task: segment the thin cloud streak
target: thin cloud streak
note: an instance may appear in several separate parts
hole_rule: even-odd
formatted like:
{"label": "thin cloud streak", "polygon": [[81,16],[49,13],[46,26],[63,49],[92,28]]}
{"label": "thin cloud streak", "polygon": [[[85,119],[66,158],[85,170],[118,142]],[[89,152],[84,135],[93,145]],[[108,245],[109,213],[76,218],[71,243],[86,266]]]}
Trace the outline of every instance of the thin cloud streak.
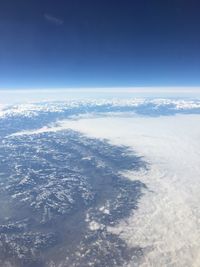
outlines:
{"label": "thin cloud streak", "polygon": [[59,25],[58,26],[63,24],[65,22],[63,20],[50,14],[45,13],[44,16],[45,20],[50,23],[55,25]]}

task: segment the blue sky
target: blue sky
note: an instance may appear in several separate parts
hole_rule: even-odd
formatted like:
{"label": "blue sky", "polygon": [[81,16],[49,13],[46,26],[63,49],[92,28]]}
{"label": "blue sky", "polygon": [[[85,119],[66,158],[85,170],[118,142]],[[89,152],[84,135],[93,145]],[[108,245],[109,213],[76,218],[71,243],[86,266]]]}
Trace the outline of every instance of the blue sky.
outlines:
{"label": "blue sky", "polygon": [[71,0],[67,1],[61,0],[56,1],[52,0],[45,1],[29,0],[3,0],[0,4],[0,89],[49,88],[105,87],[148,86],[200,86],[200,18],[199,14],[200,6],[199,1],[183,1],[175,0],[171,1],[133,0],[84,0]]}

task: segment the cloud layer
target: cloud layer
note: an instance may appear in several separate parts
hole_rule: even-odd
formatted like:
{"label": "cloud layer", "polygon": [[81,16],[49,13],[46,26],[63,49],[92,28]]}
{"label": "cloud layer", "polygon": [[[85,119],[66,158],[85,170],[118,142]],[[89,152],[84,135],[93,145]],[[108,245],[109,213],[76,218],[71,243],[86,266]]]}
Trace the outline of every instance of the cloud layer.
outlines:
{"label": "cloud layer", "polygon": [[[177,116],[150,118],[146,117],[124,118],[92,118],[75,121],[64,122],[65,126],[82,132],[90,136],[101,138],[108,138],[113,144],[123,144],[133,147],[139,155],[144,156],[149,163],[151,167],[149,171],[138,173],[138,179],[147,184],[149,190],[141,200],[138,211],[130,218],[116,227],[110,228],[111,232],[118,233],[131,246],[139,246],[144,248],[145,254],[143,261],[139,265],[132,262],[128,267],[139,266],[162,266],[185,267],[192,266],[196,267],[200,266],[200,259],[199,255],[200,249],[199,241],[200,235],[200,228],[199,224],[200,216],[200,211],[199,207],[200,199],[200,145],[199,141],[200,133],[200,119],[199,115],[179,115]],[[136,177],[135,173],[126,173],[131,180]]]}

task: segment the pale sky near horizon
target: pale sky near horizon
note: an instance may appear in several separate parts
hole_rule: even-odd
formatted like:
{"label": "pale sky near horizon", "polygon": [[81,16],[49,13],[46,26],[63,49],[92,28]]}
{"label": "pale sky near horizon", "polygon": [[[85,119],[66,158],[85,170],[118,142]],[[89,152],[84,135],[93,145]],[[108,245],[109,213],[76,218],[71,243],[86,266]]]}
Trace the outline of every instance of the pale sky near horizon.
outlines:
{"label": "pale sky near horizon", "polygon": [[51,101],[64,101],[74,99],[78,99],[105,98],[119,98],[117,99],[126,98],[143,98],[147,97],[170,98],[200,98],[200,87],[131,87],[126,87],[122,88],[93,88],[61,89],[51,89],[41,90],[37,89],[17,90],[0,90],[0,104],[9,104],[30,102]]}

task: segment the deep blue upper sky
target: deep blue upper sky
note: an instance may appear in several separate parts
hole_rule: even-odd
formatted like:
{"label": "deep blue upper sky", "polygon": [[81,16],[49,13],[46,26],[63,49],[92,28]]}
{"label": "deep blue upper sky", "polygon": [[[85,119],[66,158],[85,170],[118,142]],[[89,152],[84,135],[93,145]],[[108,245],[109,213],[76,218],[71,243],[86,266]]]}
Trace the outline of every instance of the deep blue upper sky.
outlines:
{"label": "deep blue upper sky", "polygon": [[124,86],[200,86],[200,0],[160,0],[154,1],[146,0],[11,0],[0,0],[0,88],[85,87]]}

